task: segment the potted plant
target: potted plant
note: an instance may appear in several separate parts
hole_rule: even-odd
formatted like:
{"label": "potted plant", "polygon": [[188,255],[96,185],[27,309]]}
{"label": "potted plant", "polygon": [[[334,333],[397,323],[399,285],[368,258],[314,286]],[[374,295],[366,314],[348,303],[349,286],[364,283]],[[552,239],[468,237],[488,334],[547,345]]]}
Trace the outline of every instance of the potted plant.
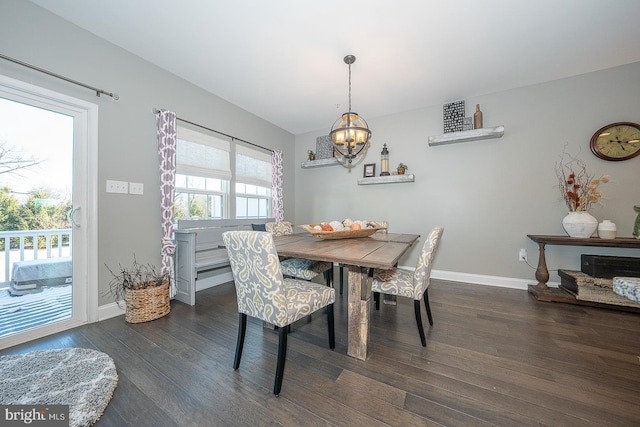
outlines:
{"label": "potted plant", "polygon": [[397,172],[400,176],[401,175],[405,174],[405,170],[408,169],[408,166],[405,164],[401,162],[397,167]]}
{"label": "potted plant", "polygon": [[316,156],[315,152],[312,150],[308,150],[308,160],[311,161],[315,160]]}
{"label": "potted plant", "polygon": [[139,323],[154,320],[168,314],[170,310],[170,302],[169,291],[170,277],[169,273],[164,273],[156,267],[150,264],[140,264],[135,257],[131,266],[126,268],[119,264],[119,270],[115,273],[110,267],[106,266],[112,277],[109,283],[109,292],[120,307],[120,301],[124,300],[126,305],[125,310],[125,321],[129,323]]}

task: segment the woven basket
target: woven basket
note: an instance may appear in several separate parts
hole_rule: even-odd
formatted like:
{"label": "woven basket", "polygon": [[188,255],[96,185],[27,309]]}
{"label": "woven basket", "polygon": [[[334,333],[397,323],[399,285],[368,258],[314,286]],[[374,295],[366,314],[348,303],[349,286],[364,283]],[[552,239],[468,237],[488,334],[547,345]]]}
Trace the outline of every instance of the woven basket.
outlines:
{"label": "woven basket", "polygon": [[129,323],[140,323],[154,320],[166,315],[170,312],[169,282],[160,286],[136,290],[126,290],[125,295],[126,310],[125,311],[125,321]]}

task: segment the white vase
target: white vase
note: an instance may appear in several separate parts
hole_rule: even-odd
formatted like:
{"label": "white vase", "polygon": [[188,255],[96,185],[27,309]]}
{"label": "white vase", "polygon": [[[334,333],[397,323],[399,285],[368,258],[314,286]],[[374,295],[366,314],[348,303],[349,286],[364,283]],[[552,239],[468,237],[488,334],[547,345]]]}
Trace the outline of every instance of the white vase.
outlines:
{"label": "white vase", "polygon": [[598,226],[598,220],[586,211],[572,211],[562,220],[562,224],[565,230],[570,237],[583,238],[590,238]]}
{"label": "white vase", "polygon": [[615,239],[617,234],[617,228],[616,224],[609,220],[603,220],[598,226],[598,237],[605,239]]}

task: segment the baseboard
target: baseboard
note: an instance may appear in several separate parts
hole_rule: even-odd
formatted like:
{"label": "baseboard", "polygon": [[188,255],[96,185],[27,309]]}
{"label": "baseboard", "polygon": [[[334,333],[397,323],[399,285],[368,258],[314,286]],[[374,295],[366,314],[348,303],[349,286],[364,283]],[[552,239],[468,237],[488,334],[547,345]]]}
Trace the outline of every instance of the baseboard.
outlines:
{"label": "baseboard", "polygon": [[98,307],[98,321],[106,320],[107,319],[125,314],[125,302],[120,300],[120,307],[116,302],[104,305]]}
{"label": "baseboard", "polygon": [[[483,275],[437,270],[432,270],[431,274],[431,278],[435,279],[482,285],[501,287],[525,290],[529,289],[527,285],[536,284],[535,278],[529,279],[510,278],[508,277]],[[549,282],[546,284],[550,287],[558,287],[560,282]]]}

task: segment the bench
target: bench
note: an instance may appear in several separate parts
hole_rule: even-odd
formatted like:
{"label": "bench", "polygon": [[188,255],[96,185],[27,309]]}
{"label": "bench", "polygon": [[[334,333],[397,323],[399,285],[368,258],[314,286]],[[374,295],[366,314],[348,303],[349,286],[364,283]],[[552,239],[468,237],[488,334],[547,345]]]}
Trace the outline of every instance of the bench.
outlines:
{"label": "bench", "polygon": [[228,268],[229,262],[227,252],[222,240],[222,233],[226,231],[239,230],[252,230],[252,224],[263,224],[274,221],[273,217],[260,219],[184,220],[178,220],[177,228],[174,230],[176,247],[174,262],[175,266],[175,276],[177,292],[175,298],[180,301],[190,305],[195,305],[196,282],[200,273]]}

